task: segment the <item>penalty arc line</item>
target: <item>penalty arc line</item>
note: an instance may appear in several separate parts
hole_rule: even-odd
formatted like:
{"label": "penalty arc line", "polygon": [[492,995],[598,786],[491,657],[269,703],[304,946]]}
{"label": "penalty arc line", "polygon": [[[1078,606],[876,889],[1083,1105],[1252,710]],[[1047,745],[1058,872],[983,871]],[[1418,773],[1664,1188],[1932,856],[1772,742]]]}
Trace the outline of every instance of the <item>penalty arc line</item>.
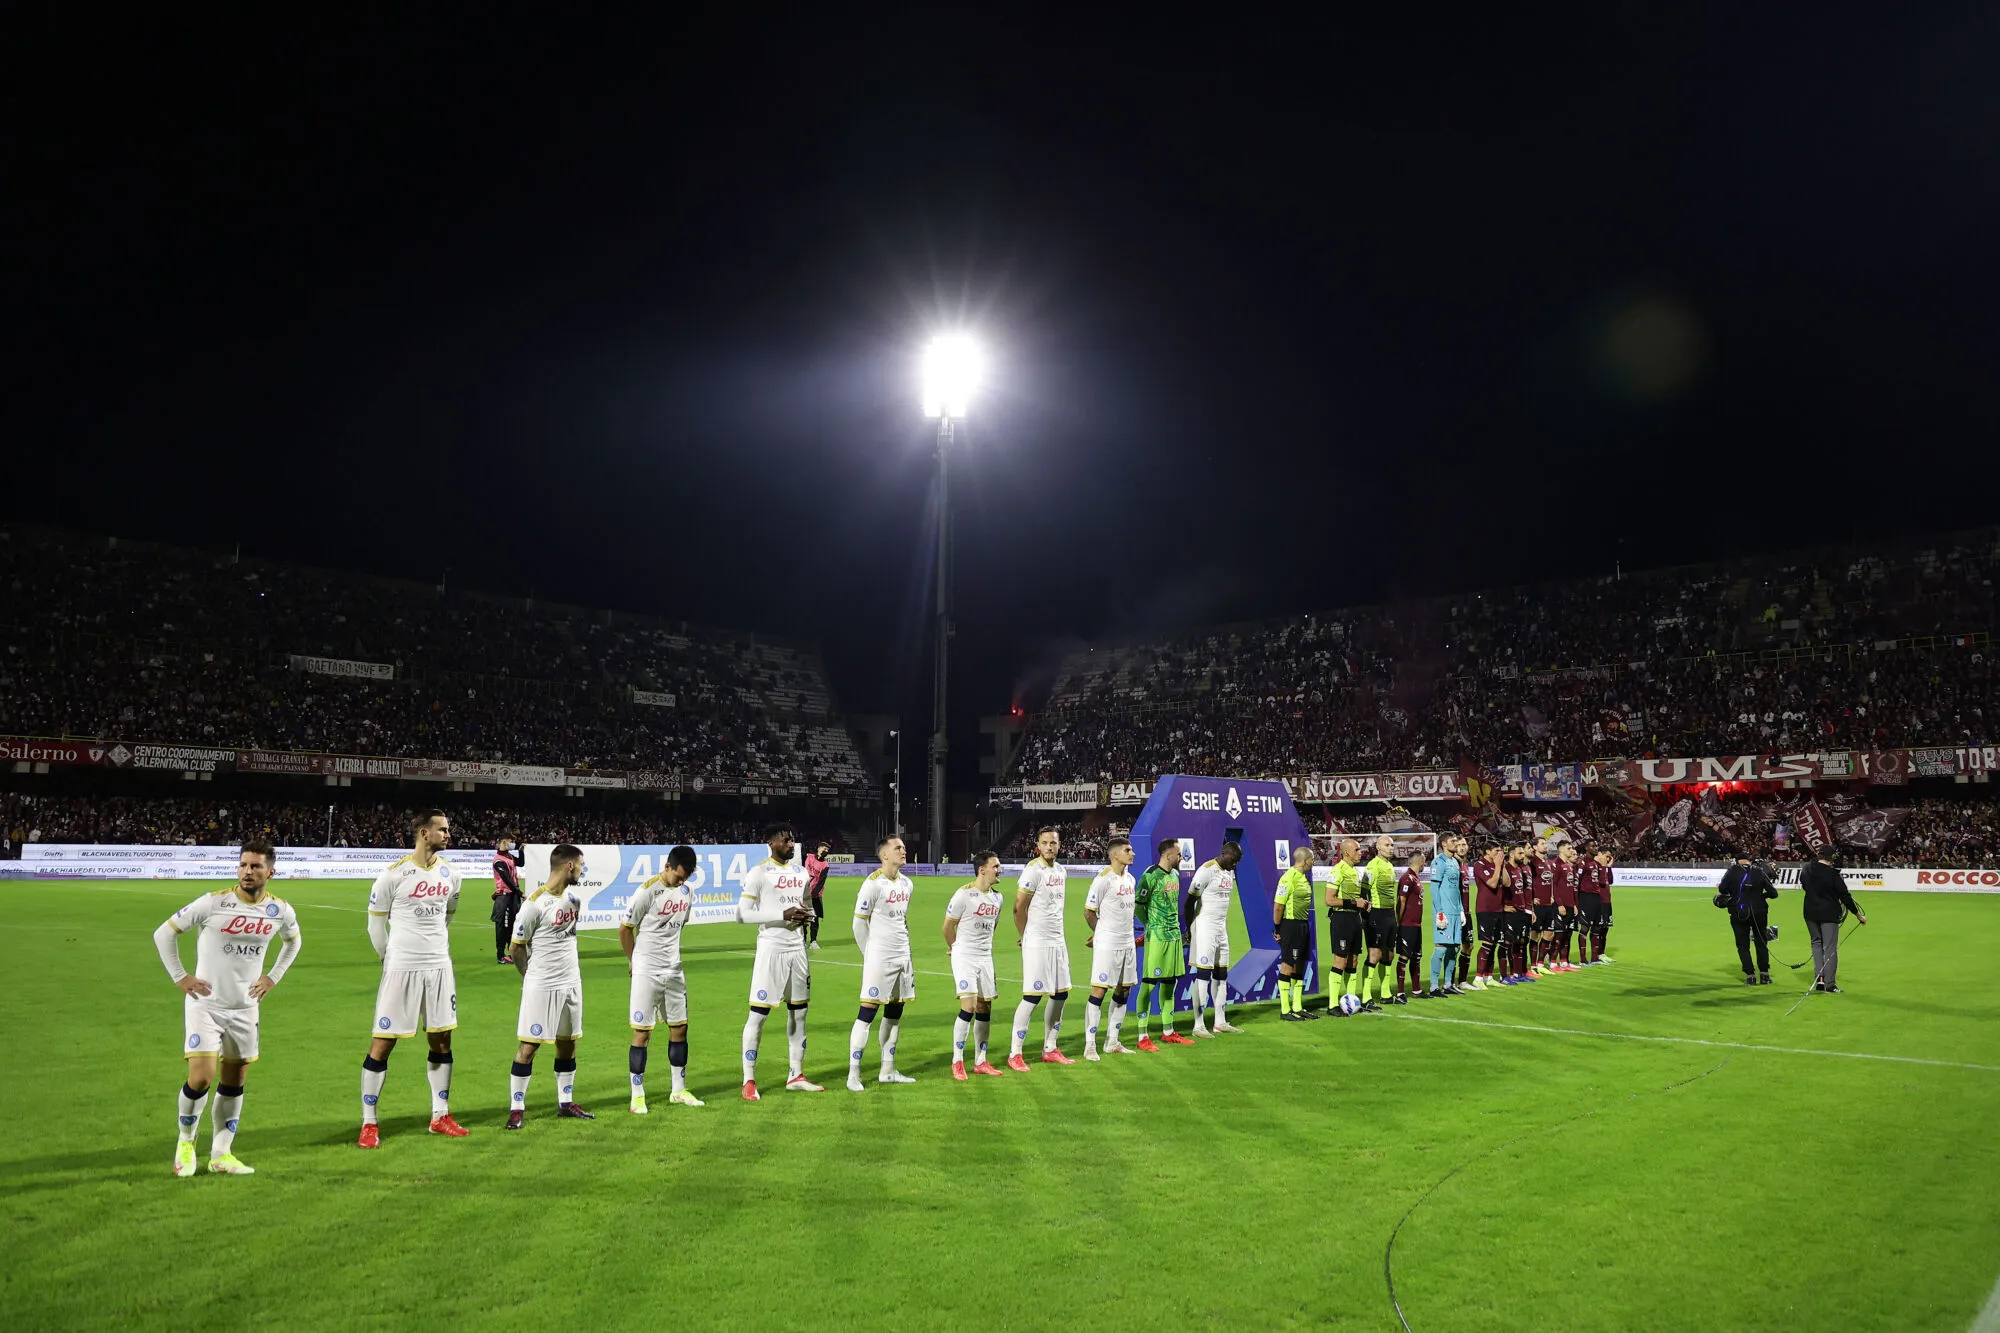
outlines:
{"label": "penalty arc line", "polygon": [[1767,1052],[1901,1063],[1992,1072],[2000,1072],[2000,1065],[1883,1054],[1793,1047],[1674,1036],[1611,1032],[1411,1014],[1394,1015],[1401,1020],[1475,1026],[1598,1038],[1693,1045]]}

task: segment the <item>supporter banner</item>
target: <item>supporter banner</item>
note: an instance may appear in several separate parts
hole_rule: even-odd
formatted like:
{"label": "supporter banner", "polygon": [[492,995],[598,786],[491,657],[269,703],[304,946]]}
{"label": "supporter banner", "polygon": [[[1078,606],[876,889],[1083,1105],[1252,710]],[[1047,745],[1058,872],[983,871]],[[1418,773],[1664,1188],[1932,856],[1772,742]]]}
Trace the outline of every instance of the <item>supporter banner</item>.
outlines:
{"label": "supporter banner", "polygon": [[449,761],[422,759],[402,760],[402,777],[434,781],[471,781],[516,786],[555,787],[564,785],[564,770],[558,767],[518,765],[470,761]]}
{"label": "supporter banner", "polygon": [[[19,865],[22,875],[33,878],[234,880],[240,853],[235,845],[218,846],[69,844],[26,844]],[[408,848],[281,847],[277,849],[276,893],[288,896],[282,881],[320,879],[372,881],[384,868],[410,853]],[[443,855],[471,892],[489,881],[492,850],[448,849]]]}
{"label": "supporter banner", "polygon": [[147,745],[124,746],[114,745],[107,755],[110,762],[120,767],[187,773],[227,771],[233,766],[235,750],[185,746]]}
{"label": "supporter banner", "polygon": [[[579,929],[615,929],[636,890],[663,867],[672,845],[608,845],[578,844],[584,855],[584,877],[578,888],[584,902]],[[746,873],[771,855],[764,844],[694,846],[699,864],[689,883],[696,901],[688,924],[734,922],[736,902]],[[529,891],[547,880],[553,844],[524,844],[523,885]]]}
{"label": "supporter banner", "polygon": [[628,789],[632,785],[631,780],[627,775],[583,772],[564,770],[564,785],[579,788],[608,789]]}
{"label": "supporter banner", "polygon": [[1912,767],[1911,751],[1887,751],[1861,754],[1861,774],[1877,786],[1898,786],[1907,785]]}
{"label": "supporter banner", "polygon": [[1816,855],[1822,848],[1832,844],[1834,839],[1830,822],[1825,812],[1816,800],[1807,799],[1797,813],[1797,829],[1808,850]]}
{"label": "supporter banner", "polygon": [[989,790],[988,801],[993,807],[1001,809],[1022,809],[1023,788],[1019,786],[994,787]]}
{"label": "supporter banner", "polygon": [[107,762],[110,743],[45,741],[22,738],[0,738],[0,759],[23,763],[38,763],[63,766],[101,764]]}
{"label": "supporter banner", "polygon": [[655,692],[631,688],[630,693],[631,701],[636,704],[650,706],[671,708],[676,706],[676,694],[669,692]]}
{"label": "supporter banner", "polygon": [[353,678],[394,680],[395,670],[391,664],[291,654],[289,658],[289,669],[296,671]]}
{"label": "supporter banner", "polygon": [[1050,785],[1029,785],[1021,788],[1021,807],[1025,809],[1094,809],[1103,804],[1103,794],[1098,783],[1077,783]]}
{"label": "supporter banner", "polygon": [[401,759],[356,756],[263,751],[239,751],[235,766],[238,772],[263,774],[326,775],[362,776],[394,779],[402,776],[403,763]]}
{"label": "supporter banner", "polygon": [[626,775],[631,788],[637,790],[668,792],[680,792],[683,788],[683,776],[676,772],[664,772],[647,770]]}
{"label": "supporter banner", "polygon": [[1437,769],[1355,774],[1311,775],[1285,780],[1294,801],[1309,803],[1326,803],[1400,801],[1456,801],[1465,798],[1467,788],[1456,770]]}
{"label": "supporter banner", "polygon": [[1885,810],[1863,807],[1834,825],[1835,839],[1842,845],[1874,853],[1883,851],[1894,833],[1909,816],[1910,811],[1906,809],[1893,809]]}
{"label": "supporter banner", "polygon": [[1581,766],[1570,764],[1532,764],[1523,766],[1521,794],[1526,801],[1580,801],[1583,795]]}

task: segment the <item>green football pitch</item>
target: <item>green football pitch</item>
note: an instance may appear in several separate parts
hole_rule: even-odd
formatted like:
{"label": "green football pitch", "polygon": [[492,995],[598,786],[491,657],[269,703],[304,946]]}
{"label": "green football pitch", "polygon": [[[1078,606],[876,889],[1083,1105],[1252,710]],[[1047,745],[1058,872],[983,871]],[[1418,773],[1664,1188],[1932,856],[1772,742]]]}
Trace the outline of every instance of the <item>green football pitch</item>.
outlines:
{"label": "green football pitch", "polygon": [[[735,925],[690,929],[691,1083],[705,1109],[669,1106],[664,1050],[648,1071],[653,1115],[626,1114],[625,966],[610,933],[586,934],[578,1096],[596,1122],[557,1121],[546,1058],[538,1065],[525,1132],[501,1132],[520,982],[493,961],[483,893],[470,893],[455,936],[460,1008],[453,1106],[471,1138],[432,1138],[420,1044],[398,1048],[383,1097],[383,1148],[357,1151],[358,1078],[378,968],[363,928],[364,883],[273,884],[300,908],[305,952],[269,999],[236,1147],[256,1177],[171,1176],[182,1009],[148,938],[191,886],[154,883],[6,884],[17,966],[0,1002],[17,1050],[4,1085],[5,1327],[294,1328],[460,1322],[528,1328],[853,1328],[1400,1327],[1391,1292],[1412,1329],[1966,1329],[2000,1275],[2000,982],[1990,971],[2000,898],[1875,894],[1843,954],[1843,996],[1806,995],[1809,966],[1760,989],[1739,986],[1725,920],[1698,892],[1619,889],[1611,965],[1511,989],[1310,1024],[1283,1024],[1271,1004],[1237,1009],[1242,1036],[957,1085],[947,1075],[953,1002],[937,927],[950,883],[921,880],[912,919],[921,976],[899,1049],[914,1086],[874,1087],[856,1096],[840,1086],[859,975],[838,879],[816,975],[807,1070],[828,1092],[785,1094],[780,1028],[767,1028],[761,1105],[737,1097],[751,937]],[[1796,894],[1776,904],[1783,961],[1805,956]],[[1083,959],[1082,880],[1069,892],[1073,958]],[[1081,1055],[1082,992],[1065,1018],[1064,1047]],[[1019,988],[1004,981],[997,1046]],[[1006,926],[999,972],[1018,981]]]}

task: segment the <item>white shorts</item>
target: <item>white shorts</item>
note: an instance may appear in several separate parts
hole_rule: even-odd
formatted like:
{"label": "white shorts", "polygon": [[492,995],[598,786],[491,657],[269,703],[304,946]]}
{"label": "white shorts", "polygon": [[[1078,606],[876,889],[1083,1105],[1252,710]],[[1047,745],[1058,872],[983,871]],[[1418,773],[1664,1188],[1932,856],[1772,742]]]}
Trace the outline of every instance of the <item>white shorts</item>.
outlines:
{"label": "white shorts", "polygon": [[996,975],[991,953],[978,957],[962,957],[954,953],[950,958],[957,994],[963,1000],[974,998],[991,1001],[997,997]]}
{"label": "white shorts", "polygon": [[1135,947],[1130,944],[1094,945],[1090,978],[1091,986],[1117,987],[1130,985],[1138,982],[1138,970]]}
{"label": "white shorts", "polygon": [[432,968],[384,970],[380,981],[372,1036],[401,1038],[415,1035],[420,1030],[430,1032],[449,1031],[457,1027],[455,981],[452,967],[446,965]]}
{"label": "white shorts", "polygon": [[913,959],[909,954],[896,956],[864,958],[860,992],[861,1003],[866,1004],[915,999],[914,970]]}
{"label": "white shorts", "polygon": [[1024,994],[1042,995],[1068,991],[1071,984],[1066,943],[1053,945],[1024,945],[1022,949],[1022,964],[1024,971]]}
{"label": "white shorts", "polygon": [[184,1016],[186,1035],[184,1054],[190,1058],[198,1056],[213,1057],[231,1061],[252,1062],[259,1058],[258,1038],[260,1010],[256,1005],[245,1008],[224,1008],[213,1006],[200,997],[187,994],[184,998]]}
{"label": "white shorts", "polygon": [[1226,967],[1231,963],[1227,926],[1198,920],[1193,925],[1190,935],[1190,961],[1192,966],[1199,969]]}
{"label": "white shorts", "polygon": [[557,989],[523,987],[517,1035],[520,1041],[538,1044],[557,1039],[571,1039],[581,1036],[583,1029],[583,1008],[580,985]]}
{"label": "white shorts", "polygon": [[761,941],[757,944],[750,991],[750,1004],[755,1007],[768,1007],[783,1003],[803,1005],[809,1001],[810,980],[808,955],[803,948],[780,951],[769,947]]}
{"label": "white shorts", "polygon": [[680,968],[662,968],[657,970],[636,972],[631,979],[630,996],[630,1026],[636,1029],[651,1030],[658,1022],[664,1022],[671,1027],[687,1023],[687,995],[684,974]]}

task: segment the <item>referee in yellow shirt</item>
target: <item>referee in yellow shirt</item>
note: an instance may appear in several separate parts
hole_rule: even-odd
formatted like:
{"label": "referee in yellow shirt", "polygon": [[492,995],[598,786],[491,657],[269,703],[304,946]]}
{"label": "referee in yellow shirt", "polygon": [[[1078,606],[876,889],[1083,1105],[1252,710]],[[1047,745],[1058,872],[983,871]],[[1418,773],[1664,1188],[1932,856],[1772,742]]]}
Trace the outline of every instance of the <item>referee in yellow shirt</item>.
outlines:
{"label": "referee in yellow shirt", "polygon": [[1310,872],[1316,857],[1311,845],[1301,845],[1293,850],[1291,868],[1284,873],[1278,884],[1273,909],[1274,930],[1279,943],[1279,979],[1277,984],[1283,1021],[1316,1020],[1319,1015],[1306,1011],[1304,1003],[1304,974],[1312,953],[1313,935],[1313,896]]}

